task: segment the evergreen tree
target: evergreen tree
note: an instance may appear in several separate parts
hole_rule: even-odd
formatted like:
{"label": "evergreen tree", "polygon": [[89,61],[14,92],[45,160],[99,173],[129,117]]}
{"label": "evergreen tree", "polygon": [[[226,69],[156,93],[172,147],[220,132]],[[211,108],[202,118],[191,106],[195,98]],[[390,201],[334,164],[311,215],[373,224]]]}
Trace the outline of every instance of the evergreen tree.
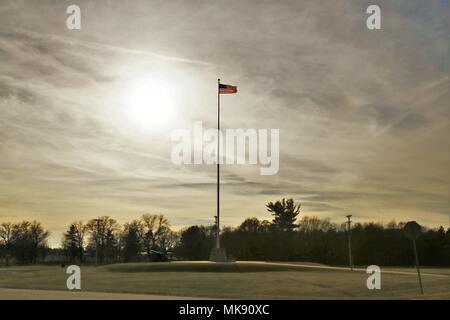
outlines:
{"label": "evergreen tree", "polygon": [[295,222],[300,211],[300,204],[296,205],[293,199],[287,199],[287,201],[284,197],[281,201],[276,201],[275,203],[269,202],[266,206],[268,211],[271,212],[274,217],[272,223],[275,228],[282,231],[290,231],[299,226]]}

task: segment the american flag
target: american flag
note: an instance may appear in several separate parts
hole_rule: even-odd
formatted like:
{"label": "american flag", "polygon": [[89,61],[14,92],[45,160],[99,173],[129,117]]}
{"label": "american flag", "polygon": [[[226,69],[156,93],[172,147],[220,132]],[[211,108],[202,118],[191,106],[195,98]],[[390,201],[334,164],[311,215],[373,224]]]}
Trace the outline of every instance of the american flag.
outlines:
{"label": "american flag", "polygon": [[232,94],[237,93],[237,87],[235,86],[224,84],[220,84],[219,82],[219,94]]}

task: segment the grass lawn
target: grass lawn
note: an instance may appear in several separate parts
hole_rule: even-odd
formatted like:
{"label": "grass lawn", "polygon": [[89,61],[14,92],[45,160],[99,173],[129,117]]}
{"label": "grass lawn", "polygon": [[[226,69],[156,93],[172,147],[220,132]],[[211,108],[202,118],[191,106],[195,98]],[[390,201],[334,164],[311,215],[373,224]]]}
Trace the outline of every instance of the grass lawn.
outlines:
{"label": "grass lawn", "polygon": [[[420,299],[450,299],[450,269],[422,269],[424,273],[433,273],[441,276],[426,275],[422,277],[425,295],[419,295],[417,276],[413,268],[386,268],[386,270],[411,272],[414,274],[395,274],[383,273],[381,278],[382,286],[381,290],[368,290],[366,286],[367,274],[361,271],[322,269],[292,264],[241,262],[233,264],[219,264],[204,262],[171,262],[167,263],[125,263],[100,266],[81,266],[82,291],[88,291],[122,293],[133,293],[214,298],[257,299]],[[59,290],[66,290],[66,280],[68,276],[60,266],[15,266],[8,268],[0,268],[0,288],[13,288]]]}

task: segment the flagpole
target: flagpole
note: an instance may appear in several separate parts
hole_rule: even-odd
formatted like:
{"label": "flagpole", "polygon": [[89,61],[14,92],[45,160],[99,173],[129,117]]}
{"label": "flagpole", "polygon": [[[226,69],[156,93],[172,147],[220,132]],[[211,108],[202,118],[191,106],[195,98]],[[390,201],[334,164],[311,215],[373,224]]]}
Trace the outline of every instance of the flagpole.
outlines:
{"label": "flagpole", "polygon": [[218,111],[217,113],[218,117],[217,130],[218,128],[217,149],[217,213],[216,238],[216,248],[220,249],[220,191],[219,187],[220,179],[220,126],[220,79],[218,79]]}

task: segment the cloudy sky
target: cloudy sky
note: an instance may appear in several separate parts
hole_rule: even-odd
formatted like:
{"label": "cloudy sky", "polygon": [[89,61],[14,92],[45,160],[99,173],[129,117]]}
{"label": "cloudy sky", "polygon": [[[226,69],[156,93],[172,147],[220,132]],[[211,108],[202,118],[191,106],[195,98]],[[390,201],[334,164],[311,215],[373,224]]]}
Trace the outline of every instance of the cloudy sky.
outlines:
{"label": "cloudy sky", "polygon": [[[245,165],[222,166],[222,223],[235,226],[246,217],[270,218],[264,203],[290,196],[302,203],[302,214],[331,218],[334,222],[342,222],[347,214],[354,214],[354,221],[401,221],[414,219],[428,226],[448,225],[449,211],[449,79],[448,0],[334,1],[267,0],[189,1],[172,0],[120,1],[35,1],[1,0],[0,8],[0,221],[39,220],[52,232],[51,245],[57,245],[66,226],[74,220],[85,220],[108,214],[123,223],[146,213],[163,213],[176,229],[193,224],[212,224],[215,211],[215,167],[206,165],[174,165],[170,157],[172,146],[171,133],[178,128],[191,129],[194,121],[202,121],[206,128],[216,126],[217,78],[239,87],[239,94],[222,97],[222,128],[274,128],[280,130],[280,170],[276,176],[260,176],[259,166]],[[135,93],[146,84],[155,85],[169,96],[174,112],[163,122],[165,104],[159,98],[146,101],[151,112],[135,115]],[[381,6],[382,30],[366,29],[366,8],[370,3]],[[81,30],[67,30],[66,7],[75,3],[81,7]]]}

